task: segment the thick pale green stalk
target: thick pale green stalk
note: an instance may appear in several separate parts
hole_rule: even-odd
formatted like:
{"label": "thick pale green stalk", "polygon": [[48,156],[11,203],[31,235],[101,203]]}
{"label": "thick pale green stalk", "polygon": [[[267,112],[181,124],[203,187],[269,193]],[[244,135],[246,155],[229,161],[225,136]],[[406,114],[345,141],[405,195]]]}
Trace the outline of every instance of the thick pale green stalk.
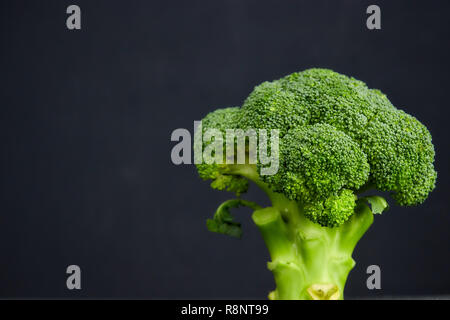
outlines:
{"label": "thick pale green stalk", "polygon": [[355,263],[352,257],[352,253],[357,243],[373,221],[373,214],[367,205],[359,202],[354,214],[348,221],[338,228],[327,228],[312,222],[303,215],[301,205],[294,201],[289,200],[281,194],[271,192],[255,173],[252,167],[241,168],[239,173],[253,181],[267,193],[273,206],[254,211],[252,218],[262,235],[271,257],[268,267],[274,274],[276,289],[268,295],[270,299],[307,299],[328,300],[343,299],[345,283],[348,275]]}
{"label": "thick pale green stalk", "polygon": [[269,251],[272,261],[268,263],[268,267],[274,274],[277,289],[269,295],[270,299],[343,299],[343,292],[348,274],[355,264],[351,256],[357,242],[370,225],[373,219],[370,209],[364,205],[357,207],[357,212],[349,221],[339,228],[326,228],[308,221],[301,214],[300,210],[289,212],[289,216],[298,215],[299,219],[295,222],[284,219],[277,207],[270,207],[254,211],[252,218],[260,230]]}

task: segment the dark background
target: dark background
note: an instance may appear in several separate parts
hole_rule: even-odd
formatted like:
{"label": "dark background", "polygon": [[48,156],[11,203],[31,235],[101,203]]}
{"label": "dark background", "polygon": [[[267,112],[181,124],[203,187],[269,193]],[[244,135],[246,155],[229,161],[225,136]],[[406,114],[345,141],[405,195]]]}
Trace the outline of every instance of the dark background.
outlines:
{"label": "dark background", "polygon": [[[215,191],[199,179],[193,166],[175,166],[170,162],[171,132],[177,128],[187,128],[192,132],[193,122],[218,107],[240,105],[256,84],[311,67],[327,67],[362,80],[386,93],[394,105],[417,117],[430,129],[436,146],[437,188],[423,205],[411,208],[392,207],[383,216],[379,216],[354,253],[357,265],[350,275],[346,291],[348,297],[439,295],[450,294],[449,173],[449,153],[448,149],[450,72],[449,50],[450,26],[448,1],[194,1],[11,1],[1,1],[1,70],[0,130],[2,143],[0,209],[0,297],[133,298],[262,298],[275,286],[266,265],[269,258],[263,243],[246,210],[237,213],[243,223],[244,237],[238,240],[207,232],[205,223],[221,200],[232,198],[231,194]],[[82,12],[82,31],[69,31],[66,27],[66,7],[71,4],[80,5]],[[380,265],[382,273],[382,291],[369,291],[366,287],[366,267],[372,264]],[[76,264],[82,268],[82,291],[66,290],[66,266]],[[379,4],[382,11],[382,30],[371,31],[366,28],[366,9],[369,4]],[[247,197],[264,203],[264,196],[253,187]]]}

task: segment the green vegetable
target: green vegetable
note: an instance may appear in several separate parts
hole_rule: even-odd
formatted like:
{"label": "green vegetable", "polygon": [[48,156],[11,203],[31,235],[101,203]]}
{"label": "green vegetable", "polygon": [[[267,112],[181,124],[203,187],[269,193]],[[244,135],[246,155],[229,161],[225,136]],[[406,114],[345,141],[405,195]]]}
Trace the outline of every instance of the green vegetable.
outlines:
{"label": "green vegetable", "polygon": [[[241,235],[240,224],[234,221],[228,209],[243,205],[254,209],[253,220],[261,232],[271,257],[268,267],[274,273],[276,289],[269,294],[269,299],[343,299],[343,291],[348,274],[355,264],[352,253],[357,243],[373,222],[373,214],[379,214],[389,207],[386,200],[376,195],[358,197],[362,192],[369,193],[376,190],[389,192],[399,205],[410,206],[422,203],[434,188],[437,174],[434,168],[434,149],[428,129],[415,118],[394,107],[383,93],[369,88],[362,82],[326,69],[309,69],[272,82],[265,82],[255,88],[241,107],[218,109],[203,118],[201,134],[214,127],[224,133],[228,129],[278,129],[280,133],[279,156],[279,168],[275,175],[259,175],[261,163],[229,164],[198,164],[197,168],[201,178],[212,181],[211,186],[216,189],[234,192],[239,196],[248,190],[248,181],[252,181],[268,195],[273,206],[265,208],[239,198],[224,203],[208,223],[209,230],[237,237]],[[211,142],[203,141],[203,147]]]}

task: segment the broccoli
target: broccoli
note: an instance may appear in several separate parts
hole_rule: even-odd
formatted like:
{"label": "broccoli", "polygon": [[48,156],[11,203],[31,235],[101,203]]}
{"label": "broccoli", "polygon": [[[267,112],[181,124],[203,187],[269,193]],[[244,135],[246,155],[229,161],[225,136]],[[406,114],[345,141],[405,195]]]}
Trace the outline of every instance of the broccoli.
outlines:
{"label": "broccoli", "polygon": [[[352,253],[357,243],[373,222],[373,215],[384,211],[389,206],[383,197],[369,193],[376,190],[389,192],[398,205],[410,206],[422,203],[434,188],[437,174],[434,168],[434,148],[429,131],[417,119],[394,107],[385,95],[378,90],[368,88],[365,83],[327,69],[315,68],[292,74],[271,82],[265,82],[257,86],[240,107],[223,108],[210,113],[202,120],[202,133],[211,127],[224,132],[228,129],[279,129],[279,169],[274,175],[260,175],[261,163],[229,164],[225,163],[197,164],[198,173],[203,180],[212,180],[212,188],[234,192],[238,198],[227,201],[218,208],[213,218],[207,221],[209,231],[241,237],[241,226],[230,213],[231,207],[246,206],[254,210],[252,218],[261,233],[271,258],[268,266],[275,278],[276,289],[269,294],[269,299],[301,299],[328,300],[343,299],[343,292],[347,276],[355,264]],[[268,196],[272,205],[265,208],[239,197],[248,190],[249,181],[261,188]],[[203,141],[203,147],[211,142]]]}

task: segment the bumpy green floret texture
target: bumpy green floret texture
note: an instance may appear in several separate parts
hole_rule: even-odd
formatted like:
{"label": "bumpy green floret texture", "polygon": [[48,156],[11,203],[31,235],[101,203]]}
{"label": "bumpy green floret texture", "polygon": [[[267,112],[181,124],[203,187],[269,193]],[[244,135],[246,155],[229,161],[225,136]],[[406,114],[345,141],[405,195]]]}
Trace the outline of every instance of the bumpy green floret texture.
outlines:
{"label": "bumpy green floret texture", "polygon": [[385,110],[378,110],[376,121],[371,121],[361,135],[361,148],[367,154],[371,168],[371,180],[379,191],[394,191],[393,196],[399,205],[415,205],[424,201],[435,186],[436,174],[433,163],[435,155],[430,133],[417,119],[400,110],[389,112]]}
{"label": "bumpy green floret texture", "polygon": [[330,196],[336,195],[342,188],[357,189],[367,181],[370,169],[365,155],[357,143],[344,133],[327,124],[316,124],[292,129],[283,137],[280,147],[280,163],[278,172],[274,175],[264,176],[263,179],[269,183],[275,191],[285,194],[289,199],[309,203],[324,200]]}
{"label": "bumpy green floret texture", "polygon": [[[399,205],[415,205],[424,201],[435,186],[436,174],[433,164],[435,155],[430,133],[417,119],[394,107],[385,95],[377,89],[370,89],[362,81],[325,69],[308,69],[271,82],[265,82],[255,88],[240,108],[221,109],[207,115],[203,121],[204,128],[233,129],[280,129],[280,166],[277,175],[261,177],[272,190],[303,203],[311,220],[327,226],[336,226],[347,218],[349,210],[339,210],[343,213],[338,217],[332,208],[351,208],[354,201],[349,193],[356,192],[362,185],[372,185],[377,190],[390,191]],[[236,176],[223,178],[229,168],[225,165],[198,165],[200,175],[206,179],[215,179],[218,188],[244,192],[246,187]]]}
{"label": "bumpy green floret texture", "polygon": [[[246,192],[248,189],[248,181],[242,177],[230,174],[230,167],[224,163],[220,164],[209,164],[203,163],[201,164],[197,164],[197,169],[200,177],[204,180],[212,180],[211,185],[213,189],[230,191],[239,195]],[[236,126],[238,117],[239,117],[240,108],[234,107],[219,109],[208,114],[202,121],[202,134],[206,132],[209,129],[218,129],[223,133],[223,137],[225,137],[226,129],[234,129]],[[210,141],[203,141],[203,148],[210,143]],[[194,139],[198,139],[197,135]]]}
{"label": "bumpy green floret texture", "polygon": [[274,129],[280,130],[280,136],[286,134],[290,128],[300,127],[308,124],[310,118],[309,111],[305,104],[300,103],[295,93],[285,89],[280,81],[265,82],[255,88],[246,100],[242,108],[241,115],[238,127],[244,129],[256,128],[269,130]]}
{"label": "bumpy green floret texture", "polygon": [[[368,179],[379,190],[392,192],[393,196],[400,205],[415,205],[424,201],[435,186],[436,174],[433,164],[434,160],[434,149],[429,131],[417,119],[394,107],[384,94],[375,89],[369,89],[363,82],[326,69],[310,69],[298,73],[294,73],[276,81],[264,83],[256,87],[243,104],[238,126],[244,128],[255,127],[267,129],[279,128],[282,139],[291,129],[318,124],[328,124],[338,131],[343,133],[355,142],[364,154],[370,167],[370,175]],[[292,177],[298,177],[298,172],[292,172]],[[321,180],[315,174],[314,181]],[[324,181],[328,173],[324,172]]]}
{"label": "bumpy green floret texture", "polygon": [[327,227],[338,227],[347,221],[352,215],[356,206],[356,202],[357,198],[351,190],[343,189],[337,193],[328,197],[327,200],[308,203],[305,204],[304,209],[304,214],[312,221]]}
{"label": "bumpy green floret texture", "polygon": [[200,177],[204,180],[212,180],[211,187],[218,190],[224,190],[235,193],[239,196],[243,193],[247,192],[248,188],[248,180],[242,177],[230,174],[230,171],[228,166],[224,164],[198,164],[197,169]]}
{"label": "bumpy green floret texture", "polygon": [[202,127],[204,133],[208,129],[220,129],[224,134],[226,129],[232,129],[237,128],[237,123],[241,115],[241,109],[238,107],[230,107],[228,108],[218,109],[212,112],[210,112],[207,116],[202,119]]}

